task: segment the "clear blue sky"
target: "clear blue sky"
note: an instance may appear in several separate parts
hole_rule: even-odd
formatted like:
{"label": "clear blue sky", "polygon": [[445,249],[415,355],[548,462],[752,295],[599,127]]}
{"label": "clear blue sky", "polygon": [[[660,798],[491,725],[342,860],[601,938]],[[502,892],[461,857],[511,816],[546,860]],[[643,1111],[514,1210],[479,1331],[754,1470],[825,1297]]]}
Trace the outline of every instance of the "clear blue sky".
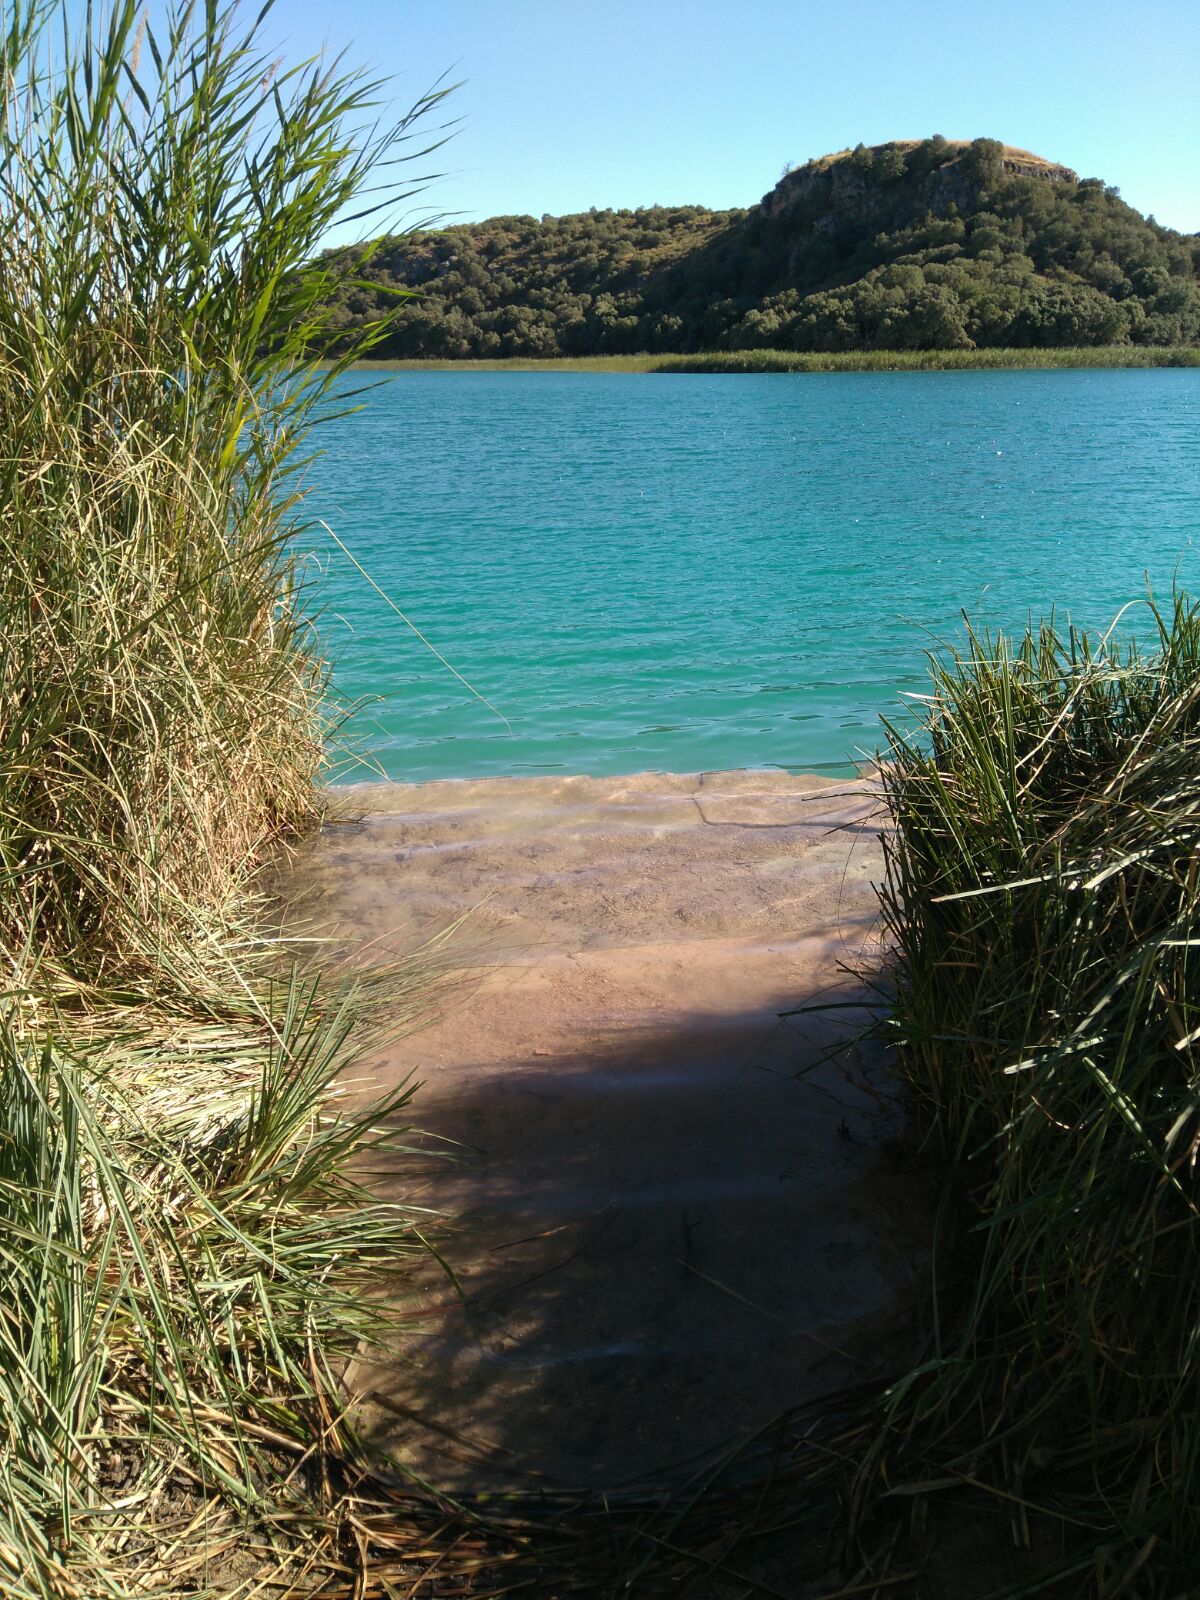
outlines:
{"label": "clear blue sky", "polygon": [[461,221],[509,212],[560,212],[693,201],[717,208],[753,204],[777,179],[783,166],[856,143],[927,135],[999,137],[1117,185],[1128,202],[1174,228],[1200,230],[1200,3],[1195,0],[999,0],[981,7],[968,0],[823,0],[428,0],[419,6],[403,0],[279,0],[268,30],[292,56],[322,46],[349,46],[351,57],[392,76],[396,107],[406,106],[443,73],[462,82],[444,114],[462,119],[459,133],[435,159],[443,175],[424,197],[425,206]]}

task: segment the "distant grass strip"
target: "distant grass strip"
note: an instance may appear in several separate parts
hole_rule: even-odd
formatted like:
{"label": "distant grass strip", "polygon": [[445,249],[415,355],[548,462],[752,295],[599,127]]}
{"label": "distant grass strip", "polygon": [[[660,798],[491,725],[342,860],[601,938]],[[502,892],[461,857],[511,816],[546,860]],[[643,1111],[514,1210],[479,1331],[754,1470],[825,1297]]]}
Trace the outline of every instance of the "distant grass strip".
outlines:
{"label": "distant grass strip", "polygon": [[827,372],[1026,369],[1086,369],[1178,367],[1200,367],[1200,348],[1127,346],[1058,349],[997,349],[902,351],[798,352],[771,350],[746,350],[676,355],[634,355],[544,359],[513,358],[490,360],[368,360],[361,363],[362,370],[387,371],[604,372],[682,373]]}
{"label": "distant grass strip", "polygon": [[[419,963],[340,991],[291,972],[256,924],[255,871],[271,847],[310,824],[327,720],[324,670],[298,600],[290,542],[300,514],[293,473],[310,426],[329,410],[343,361],[321,372],[312,358],[331,349],[329,264],[311,267],[323,234],[395,155],[411,121],[359,135],[377,114],[371,84],[318,64],[281,70],[230,7],[176,8],[153,30],[123,0],[101,21],[91,8],[18,0],[5,11],[0,176],[0,943],[6,973],[0,998],[0,1592],[17,1600],[239,1590],[351,1571],[357,1547],[339,1509],[346,1435],[332,1364],[380,1329],[370,1290],[425,1247],[425,1218],[370,1196],[350,1174],[350,1160],[389,1141],[406,1096],[357,1111],[341,1108],[335,1083],[384,997],[392,1028],[411,1022],[427,990]],[[346,357],[371,348],[374,326]]]}
{"label": "distant grass strip", "polygon": [[1057,369],[1200,367],[1200,350],[1188,348],[1113,346],[1065,349],[991,349],[911,351],[861,351],[821,353],[749,350],[659,358],[652,370],[659,372],[793,372]]}

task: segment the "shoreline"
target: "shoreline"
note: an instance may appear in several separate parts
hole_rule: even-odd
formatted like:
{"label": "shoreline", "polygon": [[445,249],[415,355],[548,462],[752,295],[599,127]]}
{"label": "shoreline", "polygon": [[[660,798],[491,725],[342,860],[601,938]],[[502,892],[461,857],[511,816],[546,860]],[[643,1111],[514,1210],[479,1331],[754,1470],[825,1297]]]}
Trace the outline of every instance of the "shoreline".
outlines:
{"label": "shoreline", "polygon": [[648,354],[539,358],[528,357],[439,359],[368,359],[351,363],[351,372],[485,372],[705,374],[798,373],[1032,370],[1153,370],[1200,367],[1200,348],[1185,346],[1098,346],[1094,347],[984,348],[966,350],[807,352],[761,349],[674,354]]}
{"label": "shoreline", "polygon": [[815,794],[849,785],[860,787],[875,778],[878,768],[866,763],[849,773],[797,772],[779,768],[739,767],[677,771],[642,769],[628,773],[605,775],[569,772],[546,774],[502,774],[405,780],[377,779],[324,785],[319,791],[329,821],[343,821],[350,817],[406,814],[417,797],[450,802],[474,799],[478,802],[516,800],[531,802],[561,801],[569,796],[580,802],[609,803],[623,795],[646,794],[678,796],[713,788],[724,782],[744,790],[752,785],[758,792]]}

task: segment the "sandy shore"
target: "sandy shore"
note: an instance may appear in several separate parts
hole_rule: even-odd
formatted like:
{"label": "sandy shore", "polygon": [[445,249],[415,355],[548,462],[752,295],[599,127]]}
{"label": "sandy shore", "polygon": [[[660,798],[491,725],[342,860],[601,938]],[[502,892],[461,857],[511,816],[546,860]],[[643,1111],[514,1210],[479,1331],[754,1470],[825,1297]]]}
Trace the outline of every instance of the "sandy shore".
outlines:
{"label": "sandy shore", "polygon": [[[872,963],[880,856],[876,806],[869,784],[757,772],[603,779],[541,777],[340,790],[333,820],[298,860],[288,888],[291,924],[304,922],[347,947],[398,948],[464,916],[453,950],[470,980],[440,1018],[372,1065],[380,1083],[417,1074],[421,1127],[456,1142],[463,1160],[436,1172],[416,1198],[458,1218],[450,1255],[464,1289],[461,1301],[434,1275],[416,1296],[426,1321],[386,1362],[354,1369],[372,1433],[416,1469],[449,1487],[507,1482],[532,1473],[559,1483],[609,1484],[653,1476],[819,1393],[875,1371],[895,1354],[924,1267],[927,1205],[893,1150],[903,1123],[883,1057],[854,1039],[865,1021],[863,984],[845,972]],[[783,1019],[789,1008],[834,1003],[838,1008]]]}

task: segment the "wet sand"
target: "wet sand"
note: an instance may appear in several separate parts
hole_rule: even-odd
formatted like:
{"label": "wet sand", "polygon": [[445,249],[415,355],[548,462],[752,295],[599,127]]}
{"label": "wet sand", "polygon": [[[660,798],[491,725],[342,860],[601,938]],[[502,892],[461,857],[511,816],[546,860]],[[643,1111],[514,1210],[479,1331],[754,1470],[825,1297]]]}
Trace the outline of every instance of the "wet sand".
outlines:
{"label": "wet sand", "polygon": [[[413,1073],[422,1082],[415,1113],[422,1128],[456,1143],[460,1160],[396,1191],[456,1218],[448,1249],[464,1298],[433,1272],[402,1303],[424,1315],[389,1358],[356,1363],[348,1379],[363,1396],[367,1431],[410,1467],[449,1490],[541,1481],[579,1487],[650,1481],[819,1394],[878,1372],[912,1348],[911,1310],[926,1268],[926,1200],[895,1148],[904,1123],[882,1051],[859,1041],[870,995],[849,969],[869,968],[876,953],[877,810],[869,784],[757,772],[605,779],[539,777],[340,790],[333,819],[297,861],[287,891],[290,924],[305,923],[346,947],[399,950],[463,916],[452,950],[468,981],[438,1019],[370,1065],[384,1086]],[[779,1014],[803,1006],[832,1007],[787,1018]]]}

